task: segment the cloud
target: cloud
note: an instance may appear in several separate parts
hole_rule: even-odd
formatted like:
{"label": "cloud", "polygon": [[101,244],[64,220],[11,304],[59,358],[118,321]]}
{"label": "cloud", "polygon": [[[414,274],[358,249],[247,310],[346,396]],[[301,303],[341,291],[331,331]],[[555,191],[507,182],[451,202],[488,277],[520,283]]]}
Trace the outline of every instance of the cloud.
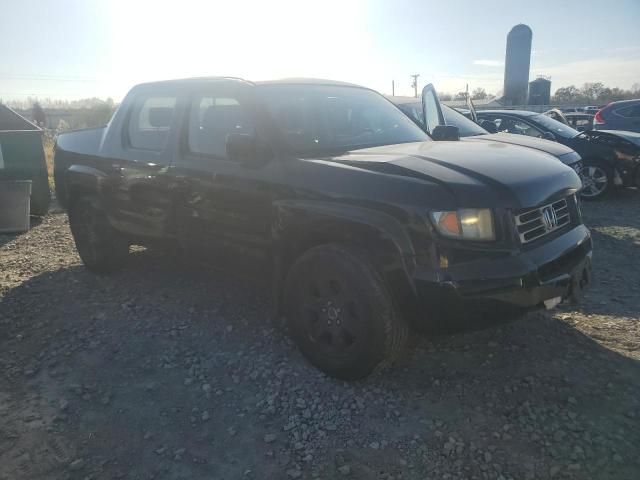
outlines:
{"label": "cloud", "polygon": [[478,59],[480,60],[474,60],[472,64],[476,65],[491,67],[503,67],[504,65],[504,61],[496,60],[482,59]]}

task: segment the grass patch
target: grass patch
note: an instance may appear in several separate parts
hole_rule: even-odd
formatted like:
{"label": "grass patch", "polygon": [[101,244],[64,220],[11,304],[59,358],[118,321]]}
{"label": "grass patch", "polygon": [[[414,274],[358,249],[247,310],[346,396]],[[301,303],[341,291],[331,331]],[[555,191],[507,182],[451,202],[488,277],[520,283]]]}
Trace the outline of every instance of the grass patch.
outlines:
{"label": "grass patch", "polygon": [[48,176],[49,186],[53,190],[55,186],[53,173],[54,167],[53,156],[54,158],[54,151],[55,139],[53,135],[49,132],[45,132],[42,137],[43,141],[43,146]]}

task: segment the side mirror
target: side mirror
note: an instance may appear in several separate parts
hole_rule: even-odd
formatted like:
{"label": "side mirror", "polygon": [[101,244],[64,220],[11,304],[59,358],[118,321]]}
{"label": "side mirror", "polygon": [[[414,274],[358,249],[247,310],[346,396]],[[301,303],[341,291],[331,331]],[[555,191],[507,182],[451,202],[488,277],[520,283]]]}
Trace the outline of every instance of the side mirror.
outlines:
{"label": "side mirror", "polygon": [[437,141],[458,141],[460,138],[459,132],[459,128],[455,126],[449,125],[436,125],[432,132],[432,138]]}
{"label": "side mirror", "polygon": [[495,123],[489,120],[484,120],[480,121],[480,126],[486,130],[490,133],[498,133],[498,129]]}
{"label": "side mirror", "polygon": [[255,136],[248,134],[232,133],[227,135],[226,140],[226,151],[228,159],[239,163],[248,167],[259,167],[269,162],[272,156],[270,149]]}
{"label": "side mirror", "polygon": [[547,140],[554,141],[556,141],[556,137],[552,132],[548,132],[548,131],[543,133],[543,138]]}

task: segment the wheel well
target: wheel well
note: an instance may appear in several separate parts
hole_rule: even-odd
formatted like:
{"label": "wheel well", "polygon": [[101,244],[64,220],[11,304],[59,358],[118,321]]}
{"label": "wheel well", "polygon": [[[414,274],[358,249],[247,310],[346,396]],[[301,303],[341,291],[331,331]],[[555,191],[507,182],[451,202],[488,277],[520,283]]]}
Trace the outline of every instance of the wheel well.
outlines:
{"label": "wheel well", "polygon": [[584,166],[595,163],[603,164],[603,165],[608,167],[611,169],[612,173],[615,168],[614,163],[605,157],[600,157],[590,156],[582,159]]}

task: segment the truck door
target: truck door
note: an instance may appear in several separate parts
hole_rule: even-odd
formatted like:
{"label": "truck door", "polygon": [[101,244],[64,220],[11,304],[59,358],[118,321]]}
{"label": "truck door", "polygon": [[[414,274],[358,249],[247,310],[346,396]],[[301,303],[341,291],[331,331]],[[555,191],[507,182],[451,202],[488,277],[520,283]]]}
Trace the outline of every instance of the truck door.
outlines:
{"label": "truck door", "polygon": [[255,134],[256,126],[245,87],[218,85],[191,94],[183,119],[182,148],[170,172],[175,183],[176,219],[177,230],[183,244],[190,249],[223,262],[234,262],[234,266],[263,269],[264,264],[270,265],[271,211],[273,188],[272,180],[279,166],[276,161],[260,167],[249,167],[228,159],[226,152],[226,138],[228,134],[235,133]]}
{"label": "truck door", "polygon": [[143,90],[139,94],[134,93],[128,96],[112,123],[107,143],[112,146],[108,155],[110,166],[108,188],[104,195],[108,203],[112,222],[118,228],[135,237],[160,239],[170,235],[170,222],[172,206],[168,185],[168,169],[173,157],[171,146],[176,135],[177,110],[179,103],[179,98],[175,91],[163,91]]}

